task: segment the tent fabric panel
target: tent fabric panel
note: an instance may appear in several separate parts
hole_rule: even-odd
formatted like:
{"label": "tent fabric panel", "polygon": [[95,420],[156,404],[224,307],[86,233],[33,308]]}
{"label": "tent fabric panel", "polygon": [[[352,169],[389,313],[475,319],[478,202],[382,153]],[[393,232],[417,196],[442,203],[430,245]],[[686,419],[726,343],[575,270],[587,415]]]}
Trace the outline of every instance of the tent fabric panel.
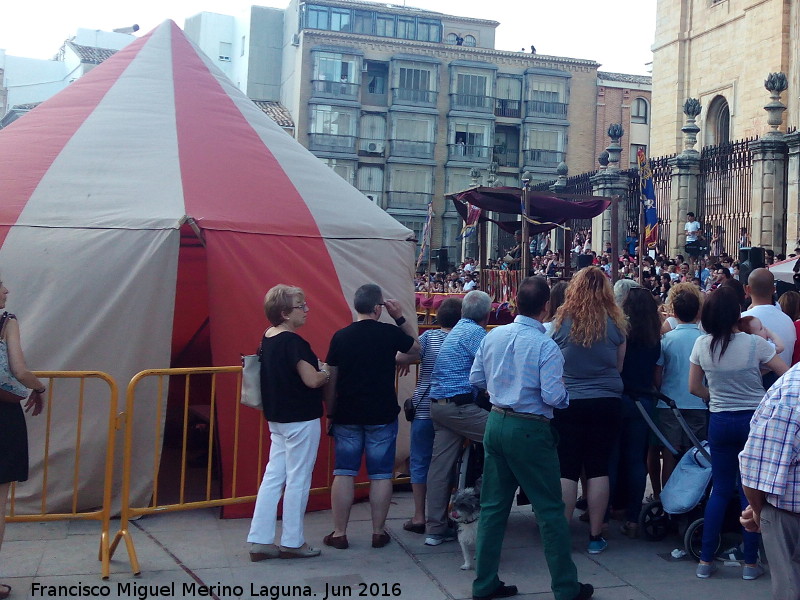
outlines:
{"label": "tent fabric panel", "polygon": [[[169,56],[169,29],[163,28],[155,31],[128,65],[126,70],[70,139],[42,179],[19,218],[18,224],[58,226],[125,228],[160,228],[177,227],[184,214],[172,87],[172,65]],[[161,77],[152,77],[153,72],[162,73]]]}
{"label": "tent fabric panel", "polygon": [[173,58],[175,66],[175,97],[181,164],[186,176],[183,182],[188,215],[196,217],[200,227],[319,238],[319,232],[313,218],[291,182],[231,99],[198,56],[198,51],[182,33],[173,37]]}
{"label": "tent fabric panel", "polygon": [[[269,155],[257,168],[265,171],[268,189],[276,194],[287,193],[286,202],[300,200],[305,203],[316,221],[319,232],[325,237],[361,238],[407,240],[413,235],[412,231],[402,225],[342,178],[331,169],[321,167],[321,161],[291,137],[269,118],[220,71],[212,61],[190,42],[186,40],[203,61],[209,75],[217,80],[220,90],[227,95],[258,137],[262,145],[269,149]],[[292,213],[278,214],[272,212],[270,216],[270,233],[280,233],[284,231],[284,226],[291,227]],[[275,189],[277,176],[284,185],[283,178],[287,177],[292,190],[284,192],[283,188]],[[229,227],[231,226],[208,219],[202,225],[207,228]],[[259,199],[257,207],[260,211],[264,199]],[[252,224],[242,230],[254,231]]]}
{"label": "tent fabric panel", "polygon": [[[10,290],[8,309],[18,315],[28,367],[38,370],[100,370],[112,376],[120,387],[119,410],[124,408],[126,383],[140,370],[169,365],[179,237],[178,231],[91,230],[14,226],[0,249],[3,279]],[[81,502],[95,507],[102,487],[108,414],[105,402],[109,392],[102,384],[87,385],[87,406],[99,406],[97,411],[89,411],[83,424],[85,453],[81,461]],[[154,398],[138,397],[135,419],[137,457],[132,480],[132,497],[135,502],[146,502],[152,489],[151,480],[155,438]],[[66,511],[71,506],[71,468],[75,444],[74,427],[56,427],[51,447],[48,494],[50,511]],[[18,512],[36,512],[38,507],[34,501],[42,486],[45,418],[36,417],[28,419],[31,460],[31,479],[17,488]],[[67,384],[55,382],[52,424],[75,422],[75,398]],[[121,475],[121,455],[118,451],[117,473]]]}
{"label": "tent fabric panel", "polygon": [[8,228],[16,223],[20,214],[44,175],[69,141],[124,71],[138,50],[138,46],[145,43],[151,34],[149,34],[115,55],[115,61],[99,66],[80,79],[82,84],[70,86],[0,132],[0,155],[3,159],[0,163],[0,187],[3,191],[3,199],[0,205],[0,246],[8,233]]}
{"label": "tent fabric panel", "polygon": [[[263,309],[264,295],[268,289],[279,283],[297,285],[303,289],[310,307],[307,324],[299,332],[311,345],[318,357],[324,360],[330,339],[335,331],[351,322],[352,316],[330,258],[322,241],[317,238],[274,236],[211,230],[206,232],[208,267],[209,302],[213,363],[220,366],[239,364],[241,354],[252,354],[268,324]],[[237,483],[237,495],[255,494],[262,474],[256,474],[258,428],[263,423],[261,415],[243,407],[239,441]],[[236,391],[232,381],[220,381],[217,397],[218,417],[224,493],[230,493],[233,474],[234,426]],[[326,453],[327,445],[322,444],[313,481],[324,483],[328,457]],[[226,516],[247,514],[249,507],[229,507],[225,512]]]}

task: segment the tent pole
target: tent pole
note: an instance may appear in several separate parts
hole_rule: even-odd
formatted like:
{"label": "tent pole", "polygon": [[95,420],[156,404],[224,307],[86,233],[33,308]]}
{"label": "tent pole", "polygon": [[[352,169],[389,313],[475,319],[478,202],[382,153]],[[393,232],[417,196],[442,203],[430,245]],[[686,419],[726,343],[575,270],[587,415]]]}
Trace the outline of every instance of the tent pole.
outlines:
{"label": "tent pole", "polygon": [[617,195],[612,197],[611,202],[611,229],[610,233],[612,252],[612,283],[617,281],[619,277],[619,229],[618,225],[619,219],[619,204],[620,196]]}
{"label": "tent pole", "polygon": [[638,283],[643,286],[643,275],[644,265],[643,267],[644,249],[645,244],[644,241],[644,204],[640,201],[639,220],[638,243],[638,261],[639,265],[638,272]]}
{"label": "tent pole", "polygon": [[522,190],[524,215],[522,215],[522,234],[520,252],[520,263],[521,277],[520,281],[526,277],[530,270],[530,254],[529,250],[530,242],[529,224],[527,217],[530,211],[529,186],[529,181],[523,180],[523,185]]}

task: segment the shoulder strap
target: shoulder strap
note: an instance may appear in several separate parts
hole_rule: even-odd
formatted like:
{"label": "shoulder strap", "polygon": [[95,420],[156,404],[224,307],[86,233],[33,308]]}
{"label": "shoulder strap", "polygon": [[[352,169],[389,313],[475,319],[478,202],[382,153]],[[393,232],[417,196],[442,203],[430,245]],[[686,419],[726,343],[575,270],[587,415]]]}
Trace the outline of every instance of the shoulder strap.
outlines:
{"label": "shoulder strap", "polygon": [[6,311],[5,310],[0,317],[0,338],[2,338],[4,334],[5,327],[9,318],[15,318]]}

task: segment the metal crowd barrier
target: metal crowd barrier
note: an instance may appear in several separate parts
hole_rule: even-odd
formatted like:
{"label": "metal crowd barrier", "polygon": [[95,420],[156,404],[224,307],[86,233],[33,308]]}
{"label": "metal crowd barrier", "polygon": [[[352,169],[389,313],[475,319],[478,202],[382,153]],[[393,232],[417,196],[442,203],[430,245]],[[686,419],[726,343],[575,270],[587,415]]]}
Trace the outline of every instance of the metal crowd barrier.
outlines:
{"label": "metal crowd barrier", "polygon": [[[110,570],[110,559],[111,555],[109,542],[111,497],[113,480],[115,437],[121,415],[117,415],[118,391],[116,381],[106,373],[95,371],[38,371],[34,373],[41,379],[47,379],[48,390],[44,408],[45,428],[43,468],[40,509],[38,513],[17,514],[16,499],[16,484],[12,482],[9,503],[10,510],[6,520],[10,522],[35,522],[65,520],[92,520],[99,521],[101,525],[101,534],[98,557],[102,564],[102,577],[107,580]],[[82,435],[84,429],[85,388],[87,379],[96,379],[108,384],[109,389],[107,434],[102,496],[102,506],[94,510],[81,510],[79,497]],[[50,454],[53,425],[53,402],[65,402],[67,393],[61,393],[60,380],[79,379],[78,388],[76,420],[68,423],[75,431],[74,465],[72,471],[72,494],[69,512],[49,512],[48,503],[48,479],[50,475]]]}
{"label": "metal crowd barrier", "polygon": [[[221,367],[160,369],[143,371],[133,377],[127,388],[125,412],[127,416],[125,428],[121,506],[119,529],[109,547],[109,558],[113,555],[119,543],[124,540],[133,573],[138,575],[141,571],[129,525],[130,520],[143,515],[255,502],[256,494],[238,495],[238,473],[240,426],[243,415],[248,419],[255,415],[263,422],[261,413],[248,413],[251,409],[242,406],[239,400],[241,393],[241,366]],[[155,430],[155,448],[152,479],[153,491],[150,503],[144,507],[131,506],[131,479],[133,455],[133,428],[137,387],[148,378],[156,378],[155,403],[156,407]],[[164,417],[166,392],[170,377],[183,377],[183,398],[180,461],[177,497],[164,502],[159,487],[160,460],[163,437],[160,427]],[[218,376],[234,376],[236,380],[236,397],[234,419],[232,469],[230,494],[218,498],[212,493],[214,444],[217,425],[215,410],[217,402]],[[205,461],[205,476],[203,498],[198,501],[187,497],[187,481],[188,441],[191,411],[192,376],[210,376],[208,406],[207,457]],[[262,457],[265,444],[265,426],[258,427],[257,466],[253,474],[252,489],[258,489],[266,466]],[[332,438],[326,437],[322,443],[328,443],[328,458],[325,486],[310,489],[310,495],[329,494],[332,482],[333,457]],[[357,482],[355,488],[360,489],[369,486],[369,482]],[[408,477],[394,479],[395,483],[408,483]]]}

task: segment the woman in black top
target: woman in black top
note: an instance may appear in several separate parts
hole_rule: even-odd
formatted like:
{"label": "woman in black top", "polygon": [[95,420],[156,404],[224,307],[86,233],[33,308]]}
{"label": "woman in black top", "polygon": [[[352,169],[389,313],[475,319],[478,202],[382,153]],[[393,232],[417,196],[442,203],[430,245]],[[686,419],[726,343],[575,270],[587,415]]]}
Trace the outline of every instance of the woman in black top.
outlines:
{"label": "woman in black top", "polygon": [[[613,499],[615,508],[625,509],[625,521],[621,529],[622,533],[632,537],[637,537],[639,515],[646,486],[647,466],[646,461],[649,437],[647,424],[630,396],[622,394],[622,425],[619,443],[618,460],[618,477],[614,476],[612,465],[612,493],[615,486],[625,493],[617,493]],[[640,287],[630,289],[622,305],[623,310],[628,318],[630,327],[627,337],[627,347],[621,377],[626,390],[649,390],[653,388],[656,364],[660,355],[661,322],[656,301],[650,291]],[[638,395],[641,404],[652,416],[656,400],[650,396]]]}
{"label": "woman in black top", "polygon": [[[320,437],[320,418],[322,414],[322,388],[329,379],[327,367],[317,359],[308,343],[295,332],[305,324],[309,308],[302,289],[280,284],[269,290],[264,301],[265,314],[272,325],[265,333],[260,347],[261,367],[261,389],[264,415],[268,422],[271,435],[270,457],[257,497],[248,540],[251,544],[250,557],[253,562],[273,558],[305,558],[318,556],[321,552],[304,542],[303,523]],[[275,545],[277,508],[284,485],[281,546]]]}

